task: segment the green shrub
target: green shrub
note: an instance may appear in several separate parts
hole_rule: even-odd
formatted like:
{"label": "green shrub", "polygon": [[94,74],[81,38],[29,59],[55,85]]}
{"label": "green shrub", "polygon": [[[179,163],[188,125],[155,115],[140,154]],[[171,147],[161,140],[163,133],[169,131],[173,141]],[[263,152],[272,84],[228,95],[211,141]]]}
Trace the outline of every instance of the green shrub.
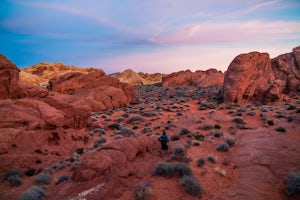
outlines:
{"label": "green shrub", "polygon": [[285,193],[289,196],[293,196],[295,193],[300,192],[300,173],[296,173],[288,175],[287,180],[287,187],[286,185]]}
{"label": "green shrub", "polygon": [[187,164],[183,162],[179,162],[179,163],[174,164],[174,170],[179,176],[190,175],[192,174],[192,170],[191,169]]}
{"label": "green shrub", "polygon": [[223,152],[227,152],[229,149],[229,145],[225,142],[221,143],[217,146],[216,150],[217,149],[219,151]]}
{"label": "green shrub", "polygon": [[277,127],[275,130],[279,132],[286,132],[286,129],[283,127]]}
{"label": "green shrub", "polygon": [[50,175],[47,173],[42,173],[44,172],[40,173],[36,176],[35,181],[36,183],[41,184],[49,184],[51,179]]}
{"label": "green shrub", "polygon": [[195,134],[194,136],[196,140],[203,141],[204,140],[204,136],[201,134]]}
{"label": "green shrub", "polygon": [[185,187],[185,189],[189,194],[193,195],[197,195],[201,193],[202,192],[202,188],[200,184],[197,179],[196,179],[192,176],[184,176],[179,180],[179,184]]}
{"label": "green shrub", "polygon": [[68,180],[69,180],[69,176],[66,174],[62,174],[64,175],[60,175],[55,182],[55,185],[57,185],[62,182]]}
{"label": "green shrub", "polygon": [[201,158],[197,160],[197,165],[198,167],[202,167],[205,163],[205,159]]}
{"label": "green shrub", "polygon": [[147,182],[143,182],[139,184],[138,184],[135,190],[135,200],[146,200],[152,193],[151,186],[151,182],[149,181],[145,181]]}
{"label": "green shrub", "polygon": [[21,194],[18,198],[17,200],[38,200],[42,199],[45,195],[45,193],[43,189],[39,187],[35,186],[32,186],[32,187],[28,189],[21,193]]}
{"label": "green shrub", "polygon": [[159,163],[155,166],[153,171],[153,175],[158,176],[163,176],[168,178],[173,176],[175,171],[174,166],[173,164],[166,162],[161,162]]}

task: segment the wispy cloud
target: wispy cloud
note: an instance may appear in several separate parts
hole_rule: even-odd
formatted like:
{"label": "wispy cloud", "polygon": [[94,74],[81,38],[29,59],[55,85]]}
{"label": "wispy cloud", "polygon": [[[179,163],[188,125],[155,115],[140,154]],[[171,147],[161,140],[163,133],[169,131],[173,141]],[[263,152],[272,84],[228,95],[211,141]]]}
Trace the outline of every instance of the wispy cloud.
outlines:
{"label": "wispy cloud", "polygon": [[300,22],[295,22],[277,21],[273,22],[259,21],[250,21],[246,22],[238,22],[216,23],[200,23],[182,27],[176,30],[169,31],[151,39],[151,41],[155,43],[164,45],[189,44],[202,44],[224,42],[231,42],[250,41],[265,40],[288,39],[292,39],[299,38],[300,32]]}

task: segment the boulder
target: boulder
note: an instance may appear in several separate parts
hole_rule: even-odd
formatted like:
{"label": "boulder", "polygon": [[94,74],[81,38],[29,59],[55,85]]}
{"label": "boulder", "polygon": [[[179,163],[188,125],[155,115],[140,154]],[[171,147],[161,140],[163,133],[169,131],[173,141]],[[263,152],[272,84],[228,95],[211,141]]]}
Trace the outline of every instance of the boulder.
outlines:
{"label": "boulder", "polygon": [[252,53],[238,55],[231,63],[229,67],[225,76],[224,83],[224,90],[223,92],[224,102],[229,103],[242,103],[246,101],[265,101],[266,94],[270,87],[273,83],[275,79],[270,60],[268,53],[250,52]]}
{"label": "boulder", "polygon": [[9,60],[4,55],[0,54],[0,86],[1,84],[0,91],[0,99],[4,99],[11,98],[13,95],[18,85],[19,77],[19,70],[16,65]]}
{"label": "boulder", "polygon": [[294,48],[292,52],[286,54],[280,55],[275,58],[271,59],[272,68],[274,72],[275,78],[283,81],[283,92],[286,93],[295,92],[300,91],[300,46],[295,48]]}
{"label": "boulder", "polygon": [[223,84],[224,78],[224,74],[220,71],[215,70],[217,69],[210,69],[206,71],[199,70],[195,72],[191,72],[190,70],[176,72],[166,76],[162,79],[162,83],[163,87],[184,86],[198,86],[202,87],[217,86],[222,86]]}

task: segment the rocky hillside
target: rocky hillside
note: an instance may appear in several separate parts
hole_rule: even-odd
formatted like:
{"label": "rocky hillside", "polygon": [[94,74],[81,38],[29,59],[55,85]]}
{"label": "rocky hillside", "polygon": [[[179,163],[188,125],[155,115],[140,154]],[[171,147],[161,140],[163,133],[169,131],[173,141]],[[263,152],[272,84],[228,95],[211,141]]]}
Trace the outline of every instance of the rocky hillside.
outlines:
{"label": "rocky hillside", "polygon": [[133,85],[146,85],[158,83],[161,83],[164,76],[167,76],[164,74],[158,73],[150,74],[141,72],[137,73],[130,69],[124,71],[123,72],[111,74],[110,76],[117,78],[119,81],[127,83]]}
{"label": "rocky hillside", "polygon": [[88,73],[95,70],[94,68],[82,68],[74,66],[67,66],[61,63],[57,62],[55,63],[43,62],[20,70],[20,75],[19,73],[20,78],[20,82],[26,83],[29,84],[34,84],[47,85],[49,80],[56,76],[60,76],[67,73],[72,72],[79,72],[87,74]]}

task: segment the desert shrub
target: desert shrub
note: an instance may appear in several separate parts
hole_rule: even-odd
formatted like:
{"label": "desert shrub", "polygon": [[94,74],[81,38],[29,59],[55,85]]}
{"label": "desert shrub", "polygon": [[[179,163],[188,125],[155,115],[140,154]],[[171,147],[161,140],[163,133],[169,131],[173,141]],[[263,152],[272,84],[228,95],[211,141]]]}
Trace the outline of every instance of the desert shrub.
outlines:
{"label": "desert shrub", "polygon": [[215,137],[219,138],[219,137],[223,136],[223,132],[219,130],[213,130],[209,133]]}
{"label": "desert shrub", "polygon": [[179,140],[180,138],[180,136],[178,135],[175,135],[171,136],[170,140],[173,141]]}
{"label": "desert shrub", "polygon": [[80,164],[80,161],[75,161],[74,163],[73,161],[70,167],[73,171],[74,170],[78,168]]}
{"label": "desert shrub", "polygon": [[18,186],[22,184],[22,181],[21,176],[17,175],[11,175],[13,176],[9,176],[7,180],[8,180],[10,187],[13,187]]}
{"label": "desert shrub", "polygon": [[194,136],[196,140],[203,141],[204,140],[204,136],[201,134],[195,134]]}
{"label": "desert shrub", "polygon": [[205,163],[205,159],[201,158],[200,157],[197,161],[197,165],[198,167],[202,167]]}
{"label": "desert shrub", "polygon": [[295,193],[300,192],[300,173],[296,173],[288,175],[287,180],[287,187],[286,185],[285,193],[289,196],[293,196]]}
{"label": "desert shrub", "polygon": [[210,124],[204,124],[202,127],[202,129],[207,130],[209,130],[213,128],[214,127]]}
{"label": "desert shrub", "polygon": [[132,116],[128,121],[127,123],[132,124],[134,124],[144,121],[144,118],[141,117],[137,115],[136,116]]}
{"label": "desert shrub", "polygon": [[235,144],[236,140],[236,139],[232,137],[226,136],[225,138],[225,142],[231,147]]}
{"label": "desert shrub", "polygon": [[179,176],[190,175],[192,174],[192,170],[191,169],[187,164],[183,162],[179,162],[179,163],[174,164],[174,170]]}
{"label": "desert shrub", "polygon": [[36,169],[32,168],[28,168],[28,169],[24,171],[24,174],[27,176],[33,176],[35,173]]}
{"label": "desert shrub", "polygon": [[35,181],[37,184],[46,184],[46,185],[50,183],[51,178],[49,174],[47,173],[42,173],[44,172],[40,173],[36,176]]}
{"label": "desert shrub", "polygon": [[[185,148],[181,145],[176,145],[175,147],[174,145],[173,151],[171,155],[168,159],[171,160],[176,160],[180,162],[185,162],[187,163],[191,161],[191,158],[187,157],[186,154]],[[189,145],[187,140],[186,146],[187,145]]]}
{"label": "desert shrub", "polygon": [[185,189],[189,194],[193,195],[197,195],[201,193],[202,192],[202,188],[200,184],[197,179],[196,179],[192,176],[184,176],[179,180],[179,184],[185,187]]}
{"label": "desert shrub", "polygon": [[188,129],[184,128],[182,128],[179,133],[179,135],[186,135],[190,133],[191,133]]}
{"label": "desert shrub", "polygon": [[278,127],[274,129],[278,132],[286,132],[286,129],[283,127]]}
{"label": "desert shrub", "polygon": [[21,173],[19,171],[15,170],[11,170],[4,174],[3,179],[8,181],[11,188],[12,187],[18,186],[22,184]]}
{"label": "desert shrub", "polygon": [[294,110],[298,108],[294,105],[288,105],[287,110]]}
{"label": "desert shrub", "polygon": [[221,129],[221,125],[219,124],[215,124],[215,128],[217,129]]}
{"label": "desert shrub", "polygon": [[151,182],[149,181],[145,181],[147,182],[143,182],[139,184],[138,184],[135,190],[135,200],[146,200],[152,193],[151,186]]}
{"label": "desert shrub", "polygon": [[211,155],[210,154],[207,158],[208,161],[212,163],[216,163],[217,159],[215,156]]}
{"label": "desert shrub", "polygon": [[20,196],[19,196],[17,200],[38,200],[42,199],[45,195],[45,191],[41,188],[36,186],[32,186],[32,187],[22,192]]}
{"label": "desert shrub", "polygon": [[233,117],[233,122],[234,122],[239,125],[245,125],[246,123],[243,118],[239,117],[235,117],[234,119]]}
{"label": "desert shrub", "polygon": [[173,176],[175,171],[174,166],[173,164],[166,162],[161,162],[159,163],[155,166],[153,171],[153,175],[158,176],[171,177]]}
{"label": "desert shrub", "polygon": [[219,151],[223,152],[227,152],[229,149],[229,145],[225,142],[223,142],[219,144],[216,149]]}
{"label": "desert shrub", "polygon": [[55,163],[51,165],[53,166],[50,166],[54,169],[57,169],[62,170],[66,168],[64,167],[66,167],[64,162],[59,162],[61,163]]}
{"label": "desert shrub", "polygon": [[270,119],[272,120],[267,120],[267,124],[270,126],[273,126],[274,124],[274,120]]}
{"label": "desert shrub", "polygon": [[63,174],[61,175],[56,179],[55,184],[56,185],[57,185],[62,182],[68,180],[69,180],[69,176],[67,174]]}

